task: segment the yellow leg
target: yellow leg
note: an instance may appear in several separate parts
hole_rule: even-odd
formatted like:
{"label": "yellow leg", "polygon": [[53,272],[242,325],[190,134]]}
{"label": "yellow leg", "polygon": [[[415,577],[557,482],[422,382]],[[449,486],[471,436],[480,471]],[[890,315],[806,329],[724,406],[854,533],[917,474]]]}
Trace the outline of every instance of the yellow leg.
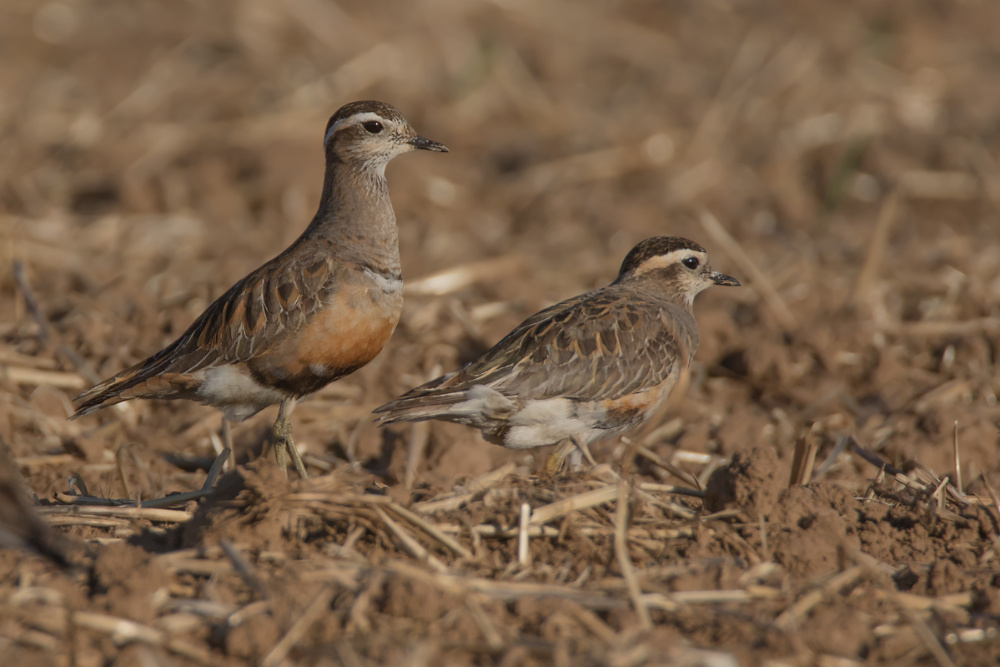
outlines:
{"label": "yellow leg", "polygon": [[545,461],[539,473],[542,478],[551,478],[556,476],[561,470],[564,464],[566,457],[573,447],[572,443],[568,442],[563,442],[557,448]]}
{"label": "yellow leg", "polygon": [[288,399],[280,404],[278,417],[274,425],[275,455],[278,466],[287,477],[287,456],[291,456],[292,462],[301,478],[307,478],[307,472],[294,443],[290,419],[296,403],[295,399]]}
{"label": "yellow leg", "polygon": [[574,438],[570,440],[574,446],[581,452],[591,466],[592,467],[596,467],[597,463],[591,454],[588,446],[585,441]]}
{"label": "yellow leg", "polygon": [[[576,438],[571,438],[570,440],[560,444],[556,451],[547,458],[539,474],[545,477],[552,477],[559,473],[563,466],[567,457],[575,451],[579,452],[589,463],[593,468],[597,465],[589,450],[587,444],[583,441]],[[578,468],[579,458],[570,463],[575,469]]]}
{"label": "yellow leg", "polygon": [[221,438],[223,447],[232,451],[232,441],[231,426],[228,420],[223,416],[221,426]]}

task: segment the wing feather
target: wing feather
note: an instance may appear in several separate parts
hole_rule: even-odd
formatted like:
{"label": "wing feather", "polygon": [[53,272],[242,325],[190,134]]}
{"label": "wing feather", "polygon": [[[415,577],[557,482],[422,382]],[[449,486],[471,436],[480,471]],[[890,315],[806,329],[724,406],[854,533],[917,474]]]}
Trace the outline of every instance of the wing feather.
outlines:
{"label": "wing feather", "polygon": [[79,407],[74,417],[89,413],[105,405],[119,394],[156,376],[171,373],[188,374],[217,365],[244,362],[265,352],[279,342],[283,333],[299,329],[320,309],[336,280],[336,268],[328,256],[317,253],[288,262],[280,255],[239,281],[209,306],[177,340],[147,359],[119,373],[78,396]]}
{"label": "wing feather", "polygon": [[449,405],[463,401],[473,386],[486,386],[508,397],[525,400],[561,397],[594,400],[617,398],[660,385],[675,367],[688,367],[698,342],[697,324],[689,310],[667,300],[650,299],[636,300],[634,294],[620,293],[614,285],[563,302],[536,314],[517,327],[485,354],[456,373],[436,379],[409,392],[375,411],[386,414],[381,421],[428,417],[443,413]]}

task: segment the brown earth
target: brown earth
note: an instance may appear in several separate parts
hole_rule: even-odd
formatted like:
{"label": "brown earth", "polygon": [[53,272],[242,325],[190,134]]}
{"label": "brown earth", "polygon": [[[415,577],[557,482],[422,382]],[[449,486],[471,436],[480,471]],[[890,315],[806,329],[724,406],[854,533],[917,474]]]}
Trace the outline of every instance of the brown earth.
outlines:
{"label": "brown earth", "polygon": [[[232,0],[190,3],[8,1],[0,11],[0,449],[14,458],[0,477],[0,545],[35,545],[69,566],[12,547],[0,551],[0,651],[4,664],[525,665],[995,665],[1000,654],[1000,440],[1000,87],[1000,5],[988,1],[687,3],[355,2]],[[76,392],[169,343],[217,294],[296,238],[321,191],[321,128],[338,105],[366,97],[397,105],[421,134],[449,145],[451,154],[405,156],[388,168],[408,289],[403,321],[384,352],[367,367],[301,403],[292,420],[312,478],[288,483],[274,467],[268,441],[272,410],[235,427],[236,457],[210,497],[168,510],[70,507],[82,481],[93,496],[147,500],[201,488],[216,453],[217,412],[188,403],[133,403],[67,422]],[[598,468],[542,480],[534,474],[549,451],[503,451],[458,425],[433,424],[378,430],[369,411],[402,391],[475,357],[525,317],[550,303],[610,281],[628,248],[644,237],[667,233],[691,237],[709,248],[714,266],[743,280],[743,288],[708,290],[695,306],[703,340],[685,397],[626,440],[595,445]],[[15,468],[39,499],[51,531],[32,514]],[[524,503],[535,519],[521,527]]]}

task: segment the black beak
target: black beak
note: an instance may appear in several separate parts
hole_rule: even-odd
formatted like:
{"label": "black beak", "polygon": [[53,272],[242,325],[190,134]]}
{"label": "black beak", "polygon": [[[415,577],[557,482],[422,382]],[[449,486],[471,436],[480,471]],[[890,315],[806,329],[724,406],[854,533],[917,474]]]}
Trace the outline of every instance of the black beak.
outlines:
{"label": "black beak", "polygon": [[426,150],[445,153],[450,151],[447,147],[440,143],[418,136],[417,136],[407,142],[417,149]]}
{"label": "black beak", "polygon": [[734,278],[716,271],[713,271],[710,275],[711,280],[717,285],[728,286],[741,286],[740,282]]}

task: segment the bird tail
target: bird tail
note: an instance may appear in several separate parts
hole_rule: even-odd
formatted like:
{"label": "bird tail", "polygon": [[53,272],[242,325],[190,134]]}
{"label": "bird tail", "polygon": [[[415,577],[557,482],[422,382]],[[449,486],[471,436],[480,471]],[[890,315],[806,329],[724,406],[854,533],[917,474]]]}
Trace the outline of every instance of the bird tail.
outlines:
{"label": "bird tail", "polygon": [[165,399],[189,397],[199,389],[201,381],[189,375],[178,373],[168,373],[150,376],[146,373],[147,365],[143,362],[121,372],[79,395],[75,400],[78,409],[69,419],[75,419],[127,400],[139,398],[154,398]]}
{"label": "bird tail", "polygon": [[383,425],[405,421],[421,421],[443,417],[449,413],[451,407],[462,400],[462,394],[435,395],[413,395],[408,394],[376,408],[373,412],[378,415],[375,423]]}
{"label": "bird tail", "polygon": [[433,388],[426,389],[420,387],[374,410],[379,415],[376,422],[381,425],[390,424],[402,421],[420,421],[432,419],[439,419],[468,424],[477,424],[485,421],[503,419],[510,415],[517,407],[512,399],[485,385],[475,385],[466,389],[437,391]]}

